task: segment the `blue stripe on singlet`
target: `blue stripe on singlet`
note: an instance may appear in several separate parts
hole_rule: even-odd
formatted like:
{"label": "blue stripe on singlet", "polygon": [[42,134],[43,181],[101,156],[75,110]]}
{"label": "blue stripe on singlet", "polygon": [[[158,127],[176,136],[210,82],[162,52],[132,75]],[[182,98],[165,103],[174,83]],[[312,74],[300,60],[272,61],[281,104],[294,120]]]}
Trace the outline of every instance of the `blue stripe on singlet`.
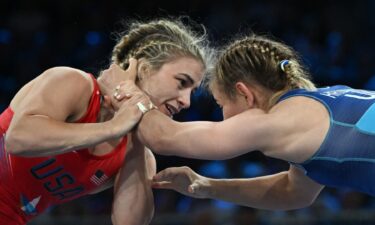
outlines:
{"label": "blue stripe on singlet", "polygon": [[374,104],[369,107],[369,108],[364,114],[359,121],[355,125],[358,130],[365,133],[370,134],[375,134],[375,104]]}

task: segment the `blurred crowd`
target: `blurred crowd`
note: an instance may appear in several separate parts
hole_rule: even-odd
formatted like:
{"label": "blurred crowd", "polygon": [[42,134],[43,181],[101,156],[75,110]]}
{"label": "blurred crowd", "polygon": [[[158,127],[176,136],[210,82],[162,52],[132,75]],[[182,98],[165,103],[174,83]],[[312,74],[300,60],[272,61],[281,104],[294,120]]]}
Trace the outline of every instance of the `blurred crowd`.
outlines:
{"label": "blurred crowd", "polygon": [[[115,43],[113,31],[121,31],[120,21],[134,18],[141,19],[148,19],[170,15],[174,16],[185,15],[206,26],[211,41],[217,47],[229,41],[233,35],[254,32],[271,35],[294,47],[299,52],[313,75],[313,79],[318,86],[345,84],[356,88],[375,89],[375,1],[368,0],[358,1],[270,1],[203,1],[195,0],[183,2],[173,1],[121,1],[117,0],[109,1],[89,0],[79,1],[70,0],[60,1],[23,1],[2,1],[0,9],[0,110],[5,109],[12,97],[20,87],[49,67],[58,66],[71,66],[95,74],[109,65],[110,54]],[[297,218],[302,217],[315,221],[319,215],[354,210],[371,210],[375,208],[375,199],[349,190],[328,189],[324,190],[315,204],[311,208],[289,212],[269,212],[240,207],[225,202],[210,200],[195,200],[170,191],[161,190],[155,191],[156,215],[154,224],[239,224],[276,224],[277,219]],[[248,177],[271,174],[288,169],[289,164],[265,157],[256,152],[227,161],[217,161],[187,160],[182,158],[157,156],[158,169],[174,166],[186,165],[206,176],[219,178]],[[101,215],[109,215],[111,209],[112,191],[106,191],[96,196],[85,197],[70,204],[50,209],[49,216],[74,215],[80,216]],[[204,90],[199,90],[192,97],[192,107],[176,116],[176,120],[222,120],[221,112],[208,93]],[[174,216],[190,214],[189,220],[174,220]],[[364,222],[359,224],[374,224],[375,219],[368,223]],[[157,223],[158,219],[164,222]]]}

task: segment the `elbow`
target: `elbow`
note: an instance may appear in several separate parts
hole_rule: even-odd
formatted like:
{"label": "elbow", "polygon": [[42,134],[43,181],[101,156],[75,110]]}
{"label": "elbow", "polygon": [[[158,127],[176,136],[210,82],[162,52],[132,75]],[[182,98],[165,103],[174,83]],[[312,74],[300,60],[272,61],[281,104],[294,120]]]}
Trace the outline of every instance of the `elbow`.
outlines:
{"label": "elbow", "polygon": [[317,190],[307,191],[305,190],[307,189],[297,191],[297,190],[293,192],[294,199],[298,208],[305,208],[309,207],[315,202],[318,197],[321,190],[321,188]]}
{"label": "elbow", "polygon": [[23,150],[20,146],[20,145],[15,135],[9,135],[9,133],[8,132],[4,139],[4,144],[6,152],[13,155],[17,155],[22,154]]}
{"label": "elbow", "polygon": [[31,145],[26,144],[27,142],[22,136],[13,131],[8,131],[5,136],[4,140],[4,144],[6,152],[10,154],[19,156],[23,156],[27,155],[28,151],[29,150]]}
{"label": "elbow", "polygon": [[318,196],[314,196],[310,198],[306,197],[305,196],[304,200],[300,201],[299,206],[298,204],[298,209],[310,207],[315,201],[317,197]]}
{"label": "elbow", "polygon": [[310,207],[314,202],[315,201],[300,201],[298,202],[289,204],[286,208],[280,209],[285,211],[296,210]]}
{"label": "elbow", "polygon": [[286,208],[282,209],[283,210],[295,210],[310,207],[315,201],[317,197],[318,196],[306,196],[296,195],[294,199],[294,200],[289,201],[289,202]]}

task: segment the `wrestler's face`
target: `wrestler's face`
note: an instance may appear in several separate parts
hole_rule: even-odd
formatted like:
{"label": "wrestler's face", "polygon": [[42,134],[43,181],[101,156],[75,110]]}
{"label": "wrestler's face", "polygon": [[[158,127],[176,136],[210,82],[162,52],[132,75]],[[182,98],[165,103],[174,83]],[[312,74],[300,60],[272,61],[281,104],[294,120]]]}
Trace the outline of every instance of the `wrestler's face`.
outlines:
{"label": "wrestler's face", "polygon": [[222,110],[224,120],[243,112],[249,109],[249,107],[248,107],[244,96],[238,95],[233,99],[230,98],[223,93],[217,86],[218,85],[214,85],[211,89],[213,95],[215,99],[217,104],[219,105]]}
{"label": "wrestler's face", "polygon": [[159,70],[150,72],[145,78],[140,80],[139,87],[148,94],[153,102],[159,109],[162,112],[171,117],[182,109],[190,107],[190,98],[191,94],[199,85],[203,77],[204,72],[204,68],[201,62],[191,57],[180,57],[163,65]]}

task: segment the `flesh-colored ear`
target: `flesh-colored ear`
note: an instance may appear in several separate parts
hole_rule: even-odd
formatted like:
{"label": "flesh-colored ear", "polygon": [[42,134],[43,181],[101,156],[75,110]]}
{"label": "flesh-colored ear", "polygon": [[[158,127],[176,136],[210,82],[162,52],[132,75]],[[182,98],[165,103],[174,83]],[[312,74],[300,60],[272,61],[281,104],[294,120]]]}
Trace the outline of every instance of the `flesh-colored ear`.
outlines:
{"label": "flesh-colored ear", "polygon": [[151,71],[150,66],[149,64],[145,62],[144,58],[140,58],[138,61],[138,66],[137,77],[138,79],[136,80],[142,80],[146,78],[150,75]]}
{"label": "flesh-colored ear", "polygon": [[245,83],[241,82],[238,82],[235,84],[236,90],[239,96],[243,96],[244,97],[246,102],[250,109],[251,108],[254,106],[255,102],[255,96],[251,88],[248,87]]}

